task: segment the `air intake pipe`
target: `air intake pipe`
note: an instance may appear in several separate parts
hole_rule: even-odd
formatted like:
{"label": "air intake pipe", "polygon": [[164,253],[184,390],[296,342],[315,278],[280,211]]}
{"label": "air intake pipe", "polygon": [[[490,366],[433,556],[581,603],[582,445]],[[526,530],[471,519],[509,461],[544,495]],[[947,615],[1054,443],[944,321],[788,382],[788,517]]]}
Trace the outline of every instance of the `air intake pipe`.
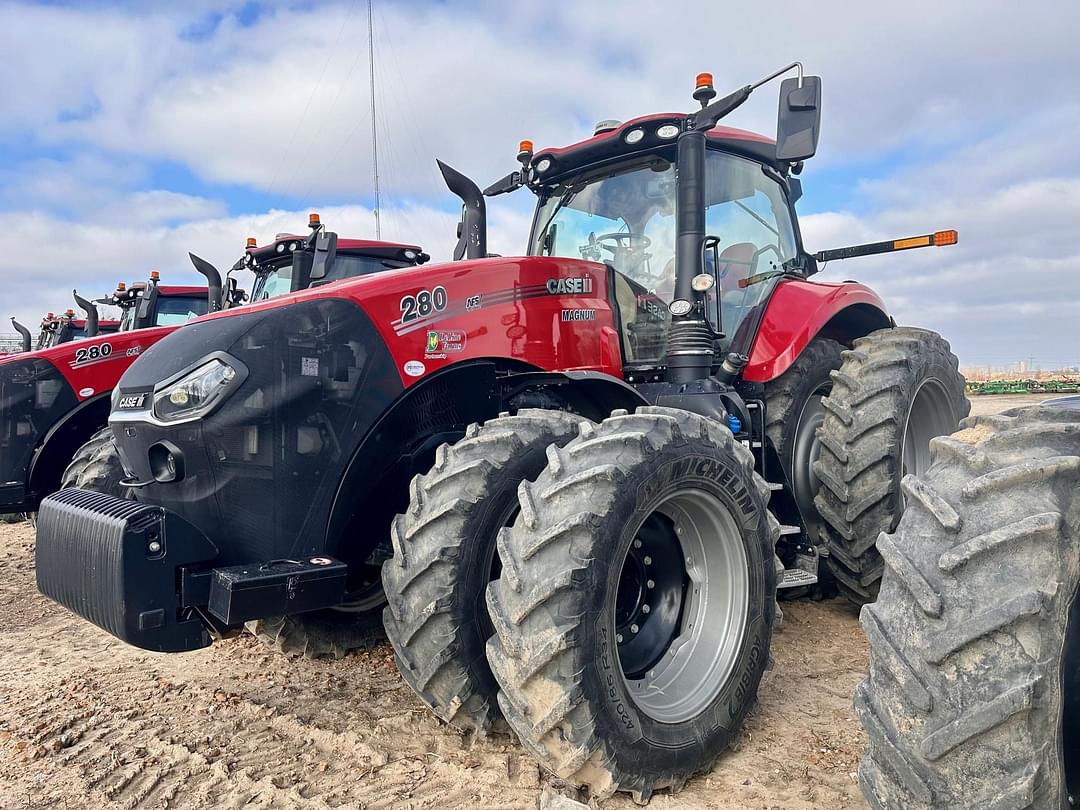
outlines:
{"label": "air intake pipe", "polygon": [[99,316],[97,308],[95,304],[79,295],[77,291],[73,290],[73,295],[76,302],[86,313],[86,317],[85,336],[88,338],[96,336],[99,332]]}
{"label": "air intake pipe", "polygon": [[29,352],[32,347],[32,337],[30,331],[13,317],[11,317],[11,323],[21,337],[22,343],[22,352]]}
{"label": "air intake pipe", "polygon": [[458,226],[458,241],[453,254],[454,260],[483,258],[487,257],[486,234],[486,205],[482,192],[472,180],[441,161],[436,161],[449,190],[462,200],[463,205],[461,219]]}
{"label": "air intake pipe", "polygon": [[221,276],[218,270],[207,261],[189,252],[189,257],[195,269],[207,279],[208,291],[208,312],[217,312],[223,308],[223,288]]}

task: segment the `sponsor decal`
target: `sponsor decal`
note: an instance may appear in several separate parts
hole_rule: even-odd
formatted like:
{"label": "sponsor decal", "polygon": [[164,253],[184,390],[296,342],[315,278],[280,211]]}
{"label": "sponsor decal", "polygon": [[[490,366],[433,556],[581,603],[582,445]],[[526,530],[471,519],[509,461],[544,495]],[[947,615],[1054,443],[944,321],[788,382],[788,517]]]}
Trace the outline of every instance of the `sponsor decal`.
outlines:
{"label": "sponsor decal", "polygon": [[416,360],[410,360],[405,363],[403,367],[405,374],[411,377],[418,377],[424,374],[426,370],[426,366],[423,362]]}
{"label": "sponsor decal", "polygon": [[446,359],[446,355],[450,353],[459,353],[464,350],[467,339],[466,333],[462,330],[429,330],[427,336],[424,359]]}
{"label": "sponsor decal", "polygon": [[596,321],[596,309],[561,309],[561,321],[565,322],[584,321]]}
{"label": "sponsor decal", "polygon": [[552,278],[547,280],[546,285],[547,292],[552,295],[561,294],[587,294],[593,292],[593,280],[591,276],[582,276],[584,277],[562,278]]}
{"label": "sponsor decal", "polygon": [[139,409],[143,407],[148,395],[145,393],[125,395],[120,397],[117,403],[117,408],[121,410],[130,409]]}
{"label": "sponsor decal", "polygon": [[477,294],[467,298],[465,304],[466,311],[472,311],[480,308],[482,301],[482,294]]}
{"label": "sponsor decal", "polygon": [[93,395],[95,391],[93,388],[87,387],[79,390],[78,395],[85,398]]}
{"label": "sponsor decal", "polygon": [[319,377],[319,361],[317,357],[301,357],[301,376]]}

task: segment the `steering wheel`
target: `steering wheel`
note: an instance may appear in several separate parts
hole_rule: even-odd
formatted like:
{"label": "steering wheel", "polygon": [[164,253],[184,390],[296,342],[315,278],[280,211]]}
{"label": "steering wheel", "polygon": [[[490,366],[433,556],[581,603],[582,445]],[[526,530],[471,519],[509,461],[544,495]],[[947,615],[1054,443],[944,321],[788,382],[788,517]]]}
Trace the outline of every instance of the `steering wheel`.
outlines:
{"label": "steering wheel", "polygon": [[647,236],[625,232],[612,232],[599,235],[595,237],[596,242],[611,241],[617,243],[613,246],[603,245],[600,246],[613,253],[620,249],[624,249],[628,250],[636,248],[643,250],[648,249],[651,245],[651,239]]}

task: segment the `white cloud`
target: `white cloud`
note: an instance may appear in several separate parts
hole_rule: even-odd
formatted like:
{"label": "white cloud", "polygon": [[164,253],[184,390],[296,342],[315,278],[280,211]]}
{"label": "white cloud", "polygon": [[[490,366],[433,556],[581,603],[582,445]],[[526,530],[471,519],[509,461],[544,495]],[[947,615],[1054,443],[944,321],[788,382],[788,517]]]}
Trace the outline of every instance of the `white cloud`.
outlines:
{"label": "white cloud", "polygon": [[[422,243],[436,256],[449,254],[455,206],[434,169],[439,156],[484,183],[512,168],[515,143],[524,136],[542,145],[566,144],[588,134],[595,119],[693,107],[688,88],[698,70],[713,70],[722,93],[797,57],[825,81],[821,152],[806,171],[807,203],[820,200],[813,182],[833,170],[852,177],[851,209],[814,214],[802,222],[808,246],[819,248],[958,227],[959,246],[835,264],[823,276],[863,278],[882,293],[900,320],[938,328],[968,360],[1073,357],[1080,347],[1071,307],[1080,305],[1080,260],[1075,235],[1080,209],[1080,182],[1071,151],[1080,113],[1073,86],[1080,58],[1073,39],[1080,17],[1080,3],[1020,4],[1005,0],[943,4],[918,0],[894,8],[850,2],[729,4],[624,2],[552,4],[540,15],[506,3],[376,3],[380,152],[385,234]],[[226,13],[215,33],[196,42],[179,35],[217,4],[52,7],[0,1],[9,70],[0,73],[0,139],[73,149],[84,156],[70,162],[39,160],[0,170],[0,227],[27,236],[32,249],[0,258],[0,301],[35,319],[75,277],[88,288],[143,275],[151,267],[193,278],[184,254],[190,249],[227,267],[249,231],[263,238],[305,222],[302,210],[229,217],[220,201],[149,186],[144,164],[174,160],[206,181],[289,194],[297,199],[354,198],[357,205],[323,210],[324,219],[342,234],[374,232],[368,202],[371,176],[366,64],[366,16],[355,2],[276,7],[248,28]],[[518,254],[525,244],[527,198],[494,201],[490,250]],[[769,133],[774,126],[776,90],[762,89],[730,122]]]}

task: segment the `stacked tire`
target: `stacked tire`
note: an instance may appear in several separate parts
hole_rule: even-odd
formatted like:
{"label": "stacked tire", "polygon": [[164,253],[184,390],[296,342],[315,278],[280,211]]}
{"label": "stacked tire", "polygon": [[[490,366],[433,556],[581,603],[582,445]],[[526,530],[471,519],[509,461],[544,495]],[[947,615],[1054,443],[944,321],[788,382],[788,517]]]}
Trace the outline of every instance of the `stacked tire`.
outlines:
{"label": "stacked tire", "polygon": [[907,509],[895,533],[882,535],[877,544],[885,567],[877,603],[863,607],[861,621],[871,645],[870,676],[858,687],[854,704],[869,738],[869,751],[859,768],[863,793],[874,808],[1059,808],[1073,805],[1080,782],[1080,611],[1080,411],[1038,408],[1004,415],[969,418],[957,434],[931,442],[931,466],[922,478],[904,478]]}

